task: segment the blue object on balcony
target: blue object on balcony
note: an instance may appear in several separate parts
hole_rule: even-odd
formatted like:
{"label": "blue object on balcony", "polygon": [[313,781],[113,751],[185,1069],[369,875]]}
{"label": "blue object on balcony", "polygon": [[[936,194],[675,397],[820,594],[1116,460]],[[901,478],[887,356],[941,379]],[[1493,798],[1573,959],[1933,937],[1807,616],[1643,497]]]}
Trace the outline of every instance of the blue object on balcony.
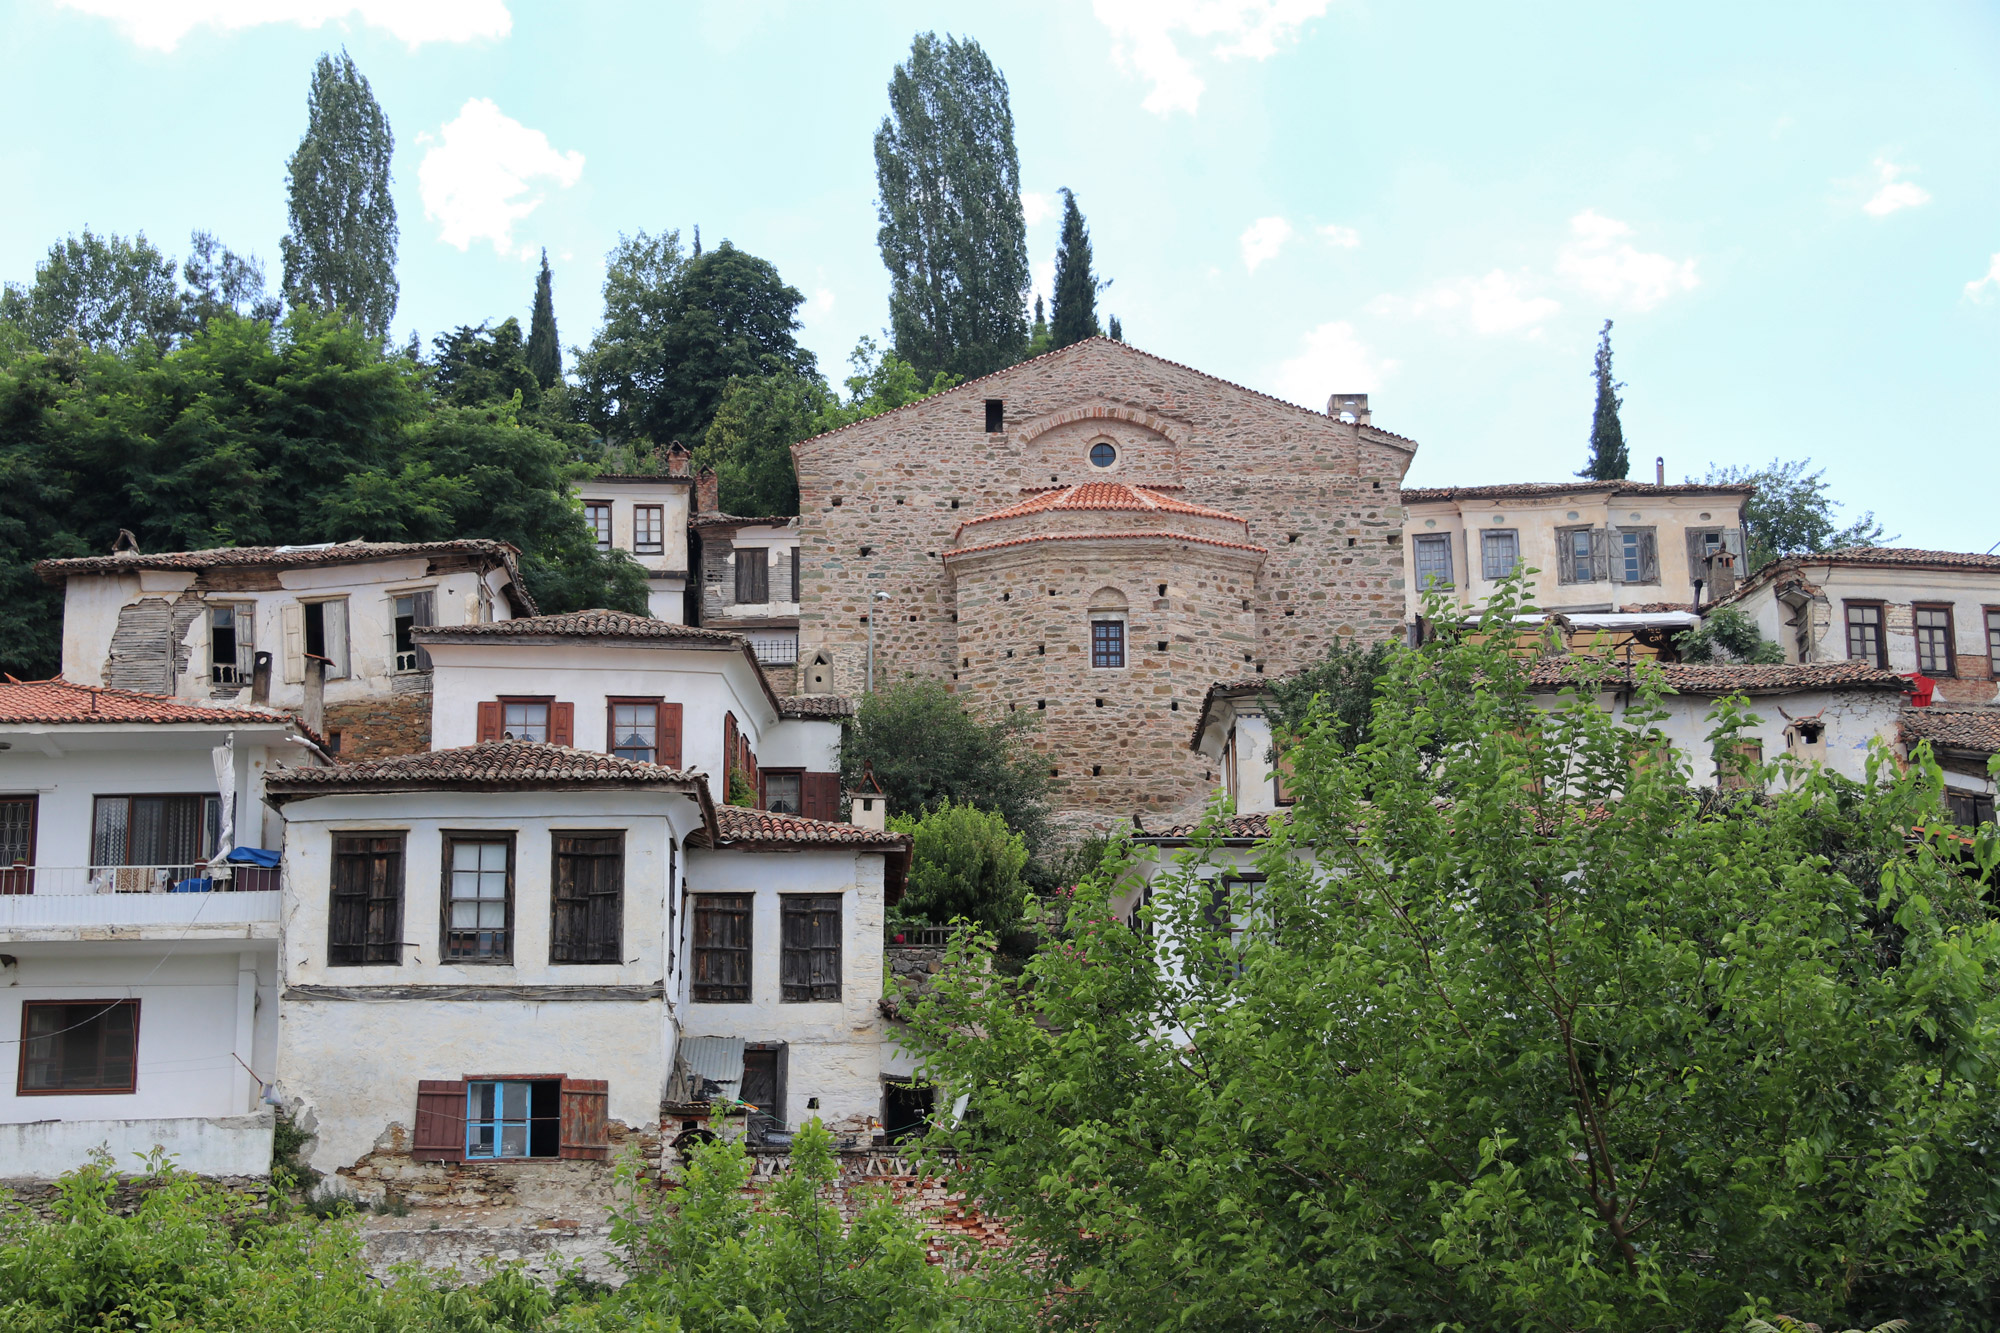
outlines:
{"label": "blue object on balcony", "polygon": [[232,849],[225,858],[226,862],[233,864],[249,864],[271,869],[278,868],[281,863],[282,856],[280,852],[266,849],[239,846]]}
{"label": "blue object on balcony", "polygon": [[193,877],[178,881],[172,885],[169,891],[174,893],[209,892],[213,890],[214,885],[212,879],[207,877]]}

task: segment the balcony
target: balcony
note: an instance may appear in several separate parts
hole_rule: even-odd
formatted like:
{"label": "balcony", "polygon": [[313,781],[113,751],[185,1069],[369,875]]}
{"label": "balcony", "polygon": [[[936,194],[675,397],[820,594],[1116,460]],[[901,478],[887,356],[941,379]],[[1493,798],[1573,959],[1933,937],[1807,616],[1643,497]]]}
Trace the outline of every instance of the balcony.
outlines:
{"label": "balcony", "polygon": [[278,923],[280,870],[256,866],[191,864],[167,866],[77,866],[17,865],[0,870],[0,943],[129,939],[216,939],[276,941]]}
{"label": "balcony", "polygon": [[761,635],[751,631],[749,637],[754,653],[759,663],[765,665],[795,665],[798,660],[799,641],[797,634],[783,635]]}

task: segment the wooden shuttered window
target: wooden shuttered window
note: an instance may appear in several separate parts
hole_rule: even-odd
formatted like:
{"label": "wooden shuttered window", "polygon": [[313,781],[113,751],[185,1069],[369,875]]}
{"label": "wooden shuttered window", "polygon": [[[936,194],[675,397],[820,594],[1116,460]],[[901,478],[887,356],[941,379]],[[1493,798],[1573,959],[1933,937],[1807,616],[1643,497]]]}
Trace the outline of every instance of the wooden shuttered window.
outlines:
{"label": "wooden shuttered window", "polygon": [[552,833],[553,847],[551,963],[614,964],[622,961],[623,836],[620,832],[556,832]]}
{"label": "wooden shuttered window", "polygon": [[[574,703],[535,699],[514,699],[511,703],[546,706],[546,739],[548,743],[568,747],[574,747]],[[481,743],[505,739],[508,732],[506,717],[509,699],[480,701],[477,707],[477,741]],[[540,715],[536,713],[528,719],[531,724],[538,722]]]}
{"label": "wooden shuttered window", "polygon": [[574,747],[574,704],[569,702],[553,702],[549,710],[549,743],[565,747]]}
{"label": "wooden shuttered window", "polygon": [[[559,1091],[559,1129],[555,1143],[525,1152],[492,1153],[490,1147],[480,1158],[502,1160],[557,1156],[564,1159],[607,1160],[609,1156],[608,1109],[608,1081],[559,1076],[507,1079],[509,1083],[529,1082],[535,1086],[538,1100],[542,1090]],[[488,1079],[419,1080],[410,1154],[417,1161],[463,1162],[467,1160],[468,1084],[492,1082]]]}
{"label": "wooden shuttered window", "polygon": [[801,600],[801,563],[800,550],[799,546],[794,546],[790,553],[790,574],[791,578],[790,601],[797,602]]}
{"label": "wooden shuttered window", "polygon": [[837,821],[841,794],[840,778],[837,773],[807,773],[801,776],[801,813],[805,818],[832,822]]}
{"label": "wooden shuttered window", "polygon": [[735,601],[740,604],[760,604],[769,602],[769,554],[766,548],[739,549],[734,553]]}
{"label": "wooden shuttered window", "polygon": [[691,995],[694,1001],[708,1003],[749,1003],[751,983],[752,896],[747,894],[702,894],[694,897]]}
{"label": "wooden shuttered window", "polygon": [[477,741],[481,743],[492,742],[502,739],[503,727],[501,704],[496,700],[480,702],[477,706]]}
{"label": "wooden shuttered window", "polygon": [[404,836],[400,833],[346,833],[334,835],[328,934],[328,965],[400,964],[404,870]]}
{"label": "wooden shuttered window", "polygon": [[728,772],[739,766],[738,757],[738,727],[733,712],[725,712],[723,743],[724,791],[721,795],[722,800],[728,800]]}
{"label": "wooden shuttered window", "polygon": [[781,934],[780,977],[782,1002],[838,1001],[841,997],[842,898],[838,895],[781,895]]}
{"label": "wooden shuttered window", "polygon": [[420,1161],[464,1161],[467,1088],[465,1080],[421,1080],[418,1085],[417,1102],[412,1138],[411,1158]]}
{"label": "wooden shuttered window", "polygon": [[658,706],[657,735],[658,756],[657,762],[668,767],[679,768],[682,764],[682,744],[683,704],[676,702],[669,703],[663,702]]}
{"label": "wooden shuttered window", "polygon": [[609,1160],[608,1110],[608,1081],[576,1079],[565,1077],[561,1080],[560,1157],[566,1159]]}

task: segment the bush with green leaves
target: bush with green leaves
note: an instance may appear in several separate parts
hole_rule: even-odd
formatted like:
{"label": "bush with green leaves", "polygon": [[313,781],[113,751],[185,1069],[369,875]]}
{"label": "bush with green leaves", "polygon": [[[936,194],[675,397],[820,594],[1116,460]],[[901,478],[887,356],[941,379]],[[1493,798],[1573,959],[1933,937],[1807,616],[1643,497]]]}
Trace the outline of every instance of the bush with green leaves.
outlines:
{"label": "bush with green leaves", "polygon": [[[903,1038],[935,1081],[969,1096],[964,1122],[932,1139],[957,1148],[972,1185],[1048,1256],[1068,1326],[1119,1329],[1718,1330],[1783,1313],[1844,1329],[1904,1316],[1929,1333],[2000,1324],[2000,935],[1977,881],[2000,861],[1991,826],[1969,844],[1941,825],[1939,768],[1877,753],[1862,784],[1785,760],[1759,770],[1766,792],[1697,795],[1660,731],[1659,681],[1646,667],[1625,723],[1599,708],[1591,681],[1558,698],[1534,692],[1511,648],[1515,587],[1468,632],[1446,616],[1437,642],[1393,652],[1364,742],[1349,751],[1339,718],[1321,705],[1291,749],[1298,800],[1253,856],[1262,883],[1222,883],[1215,823],[1193,851],[1158,866],[1148,934],[1122,920],[1133,871],[1129,848],[1078,889],[1063,947],[1041,949],[1016,979],[983,966],[979,939],[957,945]],[[1712,739],[1725,746],[1746,724],[1746,703],[1722,703]],[[1238,929],[1213,928],[1219,891]]]}
{"label": "bush with green leaves", "polygon": [[941,925],[962,917],[995,931],[1004,930],[1019,919],[1028,887],[1022,876],[1030,856],[1023,841],[997,812],[980,809],[968,803],[947,803],[918,815],[900,815],[890,819],[890,829],[912,836],[912,849],[902,910]]}
{"label": "bush with green leaves", "polygon": [[967,803],[998,812],[1034,853],[1041,850],[1047,838],[1049,782],[1045,765],[1021,743],[1035,713],[1014,713],[990,723],[972,717],[939,681],[912,678],[864,696],[844,733],[842,751],[843,787],[852,792],[861,783],[863,766],[869,766],[885,794],[891,814],[917,814],[950,802]]}
{"label": "bush with green leaves", "polygon": [[1673,637],[1682,661],[1693,664],[1782,664],[1785,660],[1783,650],[1776,644],[1762,637],[1755,623],[1740,608],[1724,605],[1705,611],[1701,625]]}

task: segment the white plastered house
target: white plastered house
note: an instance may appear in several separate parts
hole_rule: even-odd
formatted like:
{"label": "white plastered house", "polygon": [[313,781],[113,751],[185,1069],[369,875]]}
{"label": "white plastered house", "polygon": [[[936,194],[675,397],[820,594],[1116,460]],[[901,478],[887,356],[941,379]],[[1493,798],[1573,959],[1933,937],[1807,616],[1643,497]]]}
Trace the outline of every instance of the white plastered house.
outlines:
{"label": "white plastered house", "polygon": [[126,1171],[157,1146],[173,1154],[181,1167],[219,1176],[262,1176],[270,1166],[273,1121],[261,1094],[275,1073],[278,1025],[279,872],[272,863],[282,825],[264,803],[265,784],[291,766],[319,764],[324,756],[296,721],[277,713],[55,681],[0,684],[0,962],[0,1036],[12,1050],[11,1074],[0,1089],[0,1178],[49,1178],[87,1162],[92,1149],[105,1146]]}

